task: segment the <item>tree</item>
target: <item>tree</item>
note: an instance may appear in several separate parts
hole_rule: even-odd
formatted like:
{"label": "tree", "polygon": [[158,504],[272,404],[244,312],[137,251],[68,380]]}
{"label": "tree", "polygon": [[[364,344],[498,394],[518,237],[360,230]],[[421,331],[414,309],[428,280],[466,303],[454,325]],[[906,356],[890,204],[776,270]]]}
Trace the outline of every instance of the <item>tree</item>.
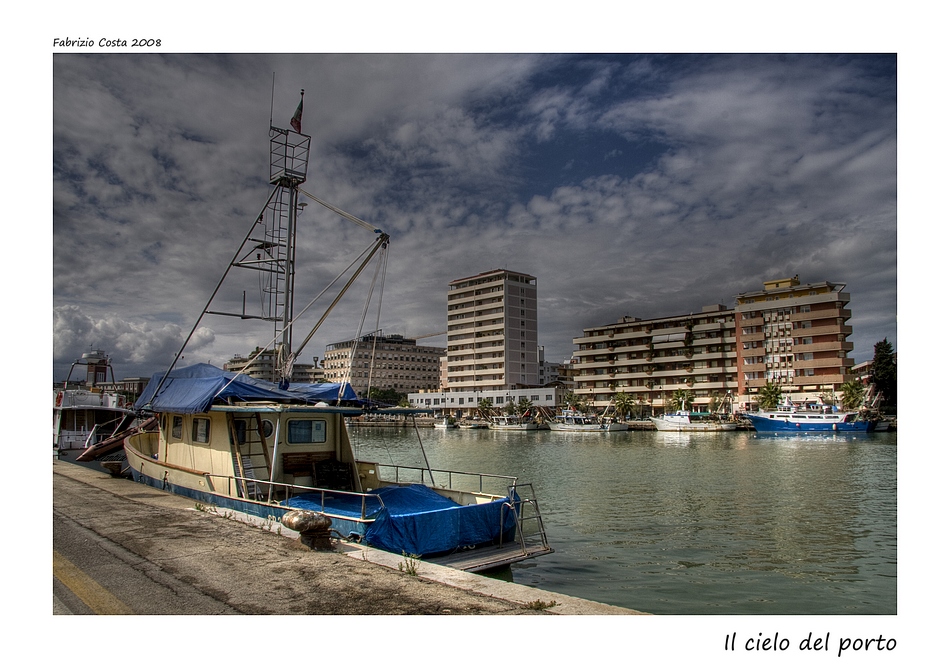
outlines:
{"label": "tree", "polygon": [[574,409],[580,411],[578,412],[586,413],[588,409],[587,402],[582,398],[571,391],[570,391],[565,394],[564,399],[565,403],[569,409]]}
{"label": "tree", "polygon": [[859,408],[864,402],[864,397],[866,388],[862,382],[858,380],[852,380],[840,386],[841,398],[841,407],[846,410],[853,410]]}
{"label": "tree", "polygon": [[677,389],[672,394],[670,398],[667,402],[667,409],[671,412],[678,410],[690,410],[694,396],[691,390],[681,389]]}
{"label": "tree", "polygon": [[527,414],[534,406],[533,402],[526,397],[524,397],[519,400],[518,407],[518,414],[523,415]]}
{"label": "tree", "polygon": [[491,417],[493,413],[493,404],[491,398],[486,397],[479,400],[477,408],[479,413],[485,418],[487,419]]}
{"label": "tree", "polygon": [[876,390],[882,394],[882,406],[897,407],[897,364],[893,348],[886,338],[874,345],[874,355],[871,367],[870,380],[875,386]]}
{"label": "tree", "polygon": [[382,389],[375,387],[370,387],[368,393],[368,398],[373,401],[383,404],[394,405],[399,405],[402,401],[407,399],[406,395],[400,393],[393,388]]}
{"label": "tree", "polygon": [[782,395],[782,391],[780,386],[772,383],[770,380],[758,391],[758,400],[759,408],[765,410],[774,409],[780,402]]}
{"label": "tree", "polygon": [[624,392],[620,391],[615,395],[614,400],[615,410],[618,416],[624,419],[631,413],[634,403],[632,397]]}

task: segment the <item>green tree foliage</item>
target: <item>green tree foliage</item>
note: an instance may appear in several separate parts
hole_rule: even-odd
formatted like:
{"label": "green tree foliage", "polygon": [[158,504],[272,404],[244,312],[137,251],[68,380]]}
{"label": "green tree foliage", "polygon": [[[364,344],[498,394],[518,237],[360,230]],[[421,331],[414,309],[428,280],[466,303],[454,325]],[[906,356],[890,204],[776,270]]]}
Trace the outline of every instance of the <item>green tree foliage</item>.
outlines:
{"label": "green tree foliage", "polygon": [[671,412],[679,410],[690,410],[694,396],[692,390],[678,389],[673,392],[671,396],[667,401],[667,410]]}
{"label": "green tree foliage", "polygon": [[757,400],[760,409],[767,410],[773,409],[778,405],[781,400],[782,394],[781,386],[772,383],[768,381],[759,391]]}
{"label": "green tree foliage", "polygon": [[877,391],[883,393],[882,406],[897,407],[897,365],[892,345],[886,338],[874,345],[874,355],[871,368],[870,379],[874,384]]}
{"label": "green tree foliage", "polygon": [[853,410],[859,408],[864,402],[864,397],[866,388],[862,382],[858,380],[853,380],[844,384],[840,387],[841,397],[841,407],[846,410]]}
{"label": "green tree foliage", "polygon": [[614,398],[615,412],[616,410],[617,415],[624,419],[630,414],[634,406],[634,402],[631,396],[621,391],[616,394]]}
{"label": "green tree foliage", "polygon": [[400,405],[407,400],[407,395],[402,394],[393,389],[383,389],[371,387],[368,393],[368,398],[373,401],[389,405]]}

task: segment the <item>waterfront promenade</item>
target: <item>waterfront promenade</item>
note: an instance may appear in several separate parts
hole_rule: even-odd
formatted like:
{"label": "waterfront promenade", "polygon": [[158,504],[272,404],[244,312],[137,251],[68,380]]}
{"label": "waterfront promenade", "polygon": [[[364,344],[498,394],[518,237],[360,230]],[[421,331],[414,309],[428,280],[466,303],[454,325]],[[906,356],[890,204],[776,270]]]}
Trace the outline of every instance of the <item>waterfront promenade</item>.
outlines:
{"label": "waterfront promenade", "polygon": [[422,562],[413,563],[417,574],[404,573],[407,563],[403,556],[334,541],[334,551],[311,551],[293,539],[198,509],[193,501],[69,462],[53,460],[53,614],[256,614],[535,615],[624,615],[642,613]]}

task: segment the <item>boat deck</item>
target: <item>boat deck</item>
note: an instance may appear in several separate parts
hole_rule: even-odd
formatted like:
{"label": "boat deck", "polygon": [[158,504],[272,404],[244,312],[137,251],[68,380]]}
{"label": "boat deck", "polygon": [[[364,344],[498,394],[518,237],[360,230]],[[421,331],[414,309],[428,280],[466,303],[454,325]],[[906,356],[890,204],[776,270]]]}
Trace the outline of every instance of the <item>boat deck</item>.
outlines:
{"label": "boat deck", "polygon": [[479,572],[503,567],[520,561],[551,553],[555,550],[546,545],[529,545],[523,549],[519,543],[507,543],[502,546],[488,546],[459,552],[436,558],[424,559],[424,561],[468,572]]}

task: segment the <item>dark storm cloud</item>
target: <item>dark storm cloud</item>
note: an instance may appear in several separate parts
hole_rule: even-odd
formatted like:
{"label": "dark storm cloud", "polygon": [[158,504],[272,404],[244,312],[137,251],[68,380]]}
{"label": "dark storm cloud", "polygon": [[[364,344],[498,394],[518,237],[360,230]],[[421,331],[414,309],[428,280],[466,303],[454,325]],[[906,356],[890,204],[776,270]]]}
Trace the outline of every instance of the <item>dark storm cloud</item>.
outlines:
{"label": "dark storm cloud", "polygon": [[[712,303],[732,304],[736,293],[759,289],[765,280],[798,274],[803,281],[844,281],[852,297],[855,359],[868,359],[881,337],[896,343],[896,58],[889,55],[221,55],[55,55],[54,60],[53,242],[54,370],[63,370],[91,344],[108,350],[122,375],[145,374],[166,367],[267,195],[267,140],[272,76],[275,71],[274,125],[286,126],[305,88],[304,132],[313,135],[309,177],[304,189],[393,234],[381,327],[387,332],[417,335],[445,329],[445,289],[450,280],[504,266],[538,276],[540,337],[550,360],[568,357],[581,330],[625,316],[654,317],[692,312]],[[316,292],[373,238],[312,203],[304,212],[300,254],[303,291]],[[241,332],[234,321],[206,320],[191,355],[218,364],[267,340]],[[304,358],[321,355],[326,344],[352,336],[362,301],[354,299],[340,324],[317,336]]]}

